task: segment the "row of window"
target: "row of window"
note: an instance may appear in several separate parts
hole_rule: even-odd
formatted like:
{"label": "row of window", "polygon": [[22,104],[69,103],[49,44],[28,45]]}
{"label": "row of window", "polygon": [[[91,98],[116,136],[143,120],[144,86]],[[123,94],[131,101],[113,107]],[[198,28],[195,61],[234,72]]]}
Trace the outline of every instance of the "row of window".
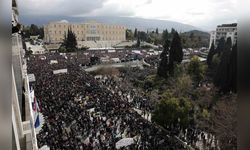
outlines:
{"label": "row of window", "polygon": [[[87,37],[87,39],[85,40],[90,41],[97,41],[104,40],[102,41],[109,40],[124,40],[125,37],[102,37],[104,38],[98,37]],[[63,40],[62,36],[61,38],[50,38],[54,41],[63,41]],[[84,38],[77,38],[77,41],[84,41]]]}
{"label": "row of window", "polygon": [[125,29],[125,27],[119,26],[104,25],[87,25],[89,24],[85,25],[87,24],[83,25],[67,25],[63,24],[65,25],[61,24],[55,24],[51,26],[54,26],[54,28],[58,28],[59,26],[59,28],[64,27],[65,28],[69,26],[73,28],[86,28],[84,27],[89,28],[95,28],[110,29]]}
{"label": "row of window", "polygon": [[[90,34],[125,34],[125,32],[121,31],[100,31],[90,30],[92,31],[88,31],[85,33]],[[67,32],[65,31],[54,31],[54,35],[55,34],[64,34]],[[83,34],[86,32],[82,31],[77,31],[76,34]],[[53,33],[53,31],[50,30],[49,33]]]}
{"label": "row of window", "polygon": [[99,41],[100,39],[100,37],[87,37],[87,41]]}
{"label": "row of window", "polygon": [[223,32],[233,32],[237,30],[236,28],[217,28],[217,33],[218,31]]}

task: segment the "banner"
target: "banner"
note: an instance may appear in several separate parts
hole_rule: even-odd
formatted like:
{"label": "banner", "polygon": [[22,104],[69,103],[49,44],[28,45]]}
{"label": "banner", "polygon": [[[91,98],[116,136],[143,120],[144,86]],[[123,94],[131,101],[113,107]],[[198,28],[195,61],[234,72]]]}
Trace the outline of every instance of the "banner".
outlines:
{"label": "banner", "polygon": [[67,69],[62,69],[58,70],[54,70],[53,73],[54,74],[67,73]]}

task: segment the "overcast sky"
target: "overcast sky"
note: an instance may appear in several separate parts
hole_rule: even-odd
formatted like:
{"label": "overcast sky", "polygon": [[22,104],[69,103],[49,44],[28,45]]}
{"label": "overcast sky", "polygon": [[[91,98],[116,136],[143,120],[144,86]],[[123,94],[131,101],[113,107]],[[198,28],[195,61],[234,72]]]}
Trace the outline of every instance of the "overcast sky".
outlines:
{"label": "overcast sky", "polygon": [[58,15],[59,16],[116,16],[137,17],[155,19],[168,20],[175,21],[183,23],[188,24],[208,30],[212,30],[219,24],[236,22],[237,15],[236,10],[237,4],[237,0],[19,0],[19,7],[21,15],[46,16]]}

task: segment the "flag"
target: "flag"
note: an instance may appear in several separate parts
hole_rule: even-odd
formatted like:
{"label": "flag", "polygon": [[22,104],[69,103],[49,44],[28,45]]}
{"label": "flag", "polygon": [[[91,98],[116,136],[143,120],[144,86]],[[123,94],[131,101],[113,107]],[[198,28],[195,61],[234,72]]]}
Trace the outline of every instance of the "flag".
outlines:
{"label": "flag", "polygon": [[31,101],[34,102],[34,91],[35,90],[31,89],[30,96]]}
{"label": "flag", "polygon": [[35,128],[39,127],[40,125],[39,114],[38,112],[35,123]]}
{"label": "flag", "polygon": [[41,102],[40,104],[39,100],[37,100],[37,105],[39,112],[43,112],[42,111]]}
{"label": "flag", "polygon": [[34,95],[34,99],[32,103],[33,109],[33,111],[36,111],[37,110],[37,106],[36,97]]}

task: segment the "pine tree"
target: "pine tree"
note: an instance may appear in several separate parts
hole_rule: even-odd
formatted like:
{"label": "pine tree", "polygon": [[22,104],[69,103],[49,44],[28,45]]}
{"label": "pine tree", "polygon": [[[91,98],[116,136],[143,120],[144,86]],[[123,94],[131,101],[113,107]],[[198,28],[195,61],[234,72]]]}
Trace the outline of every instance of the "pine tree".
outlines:
{"label": "pine tree", "polygon": [[181,63],[183,59],[183,52],[182,48],[181,39],[178,33],[179,32],[175,32],[172,43],[171,44],[170,52],[172,55],[172,59],[174,62]]}
{"label": "pine tree", "polygon": [[133,34],[132,30],[128,29],[126,29],[126,40],[132,40],[133,38]]}
{"label": "pine tree", "polygon": [[156,28],[156,34],[159,34],[158,28]]}
{"label": "pine tree", "polygon": [[167,29],[163,31],[162,36],[162,42],[165,43],[165,41],[169,39],[169,34]]}
{"label": "pine tree", "polygon": [[165,40],[163,47],[163,51],[160,56],[161,60],[163,57],[167,57],[167,56],[169,52],[169,42],[170,44],[169,40]]}
{"label": "pine tree", "polygon": [[220,54],[219,55],[220,57],[221,53],[225,50],[225,39],[222,37],[219,41],[216,49],[216,53]]}
{"label": "pine tree", "polygon": [[230,58],[230,78],[231,86],[230,86],[232,91],[235,92],[237,92],[237,43],[233,46]]}
{"label": "pine tree", "polygon": [[171,40],[174,36],[175,32],[178,32],[173,28],[172,27],[170,34],[170,36]]}
{"label": "pine tree", "polygon": [[139,48],[140,46],[140,39],[138,35],[136,47]]}
{"label": "pine tree", "polygon": [[160,60],[161,59],[158,67],[157,74],[157,75],[161,77],[166,78],[168,77],[169,67],[168,69],[169,65],[168,62],[169,56],[168,58],[169,48],[169,42],[167,39],[164,44],[164,49],[160,56]]}
{"label": "pine tree", "polygon": [[134,34],[134,38],[137,38],[138,34],[137,28],[135,28]]}
{"label": "pine tree", "polygon": [[64,41],[62,45],[63,46],[64,46],[67,52],[73,52],[77,50],[77,42],[75,34],[74,34],[70,28],[68,30],[67,36],[65,33]]}
{"label": "pine tree", "polygon": [[230,87],[231,84],[230,79],[230,60],[231,52],[232,42],[230,37],[229,36],[225,45],[224,51],[222,53],[221,60],[215,76],[214,79],[214,84],[219,88],[221,92],[225,93],[230,91],[231,88]]}
{"label": "pine tree", "polygon": [[204,78],[205,70],[205,69],[204,65],[201,62],[198,57],[199,56],[193,56],[189,64],[188,65],[187,70],[189,75],[191,75],[191,76],[195,82],[197,86]]}
{"label": "pine tree", "polygon": [[175,31],[174,35],[171,45],[169,56],[169,72],[172,76],[174,72],[174,64],[176,64],[177,62],[177,64],[182,62],[183,58],[183,52],[182,48],[181,39],[177,31],[176,33]]}
{"label": "pine tree", "polygon": [[214,45],[214,41],[213,41],[210,49],[207,57],[207,63],[210,68],[212,61],[214,55],[216,54]]}

